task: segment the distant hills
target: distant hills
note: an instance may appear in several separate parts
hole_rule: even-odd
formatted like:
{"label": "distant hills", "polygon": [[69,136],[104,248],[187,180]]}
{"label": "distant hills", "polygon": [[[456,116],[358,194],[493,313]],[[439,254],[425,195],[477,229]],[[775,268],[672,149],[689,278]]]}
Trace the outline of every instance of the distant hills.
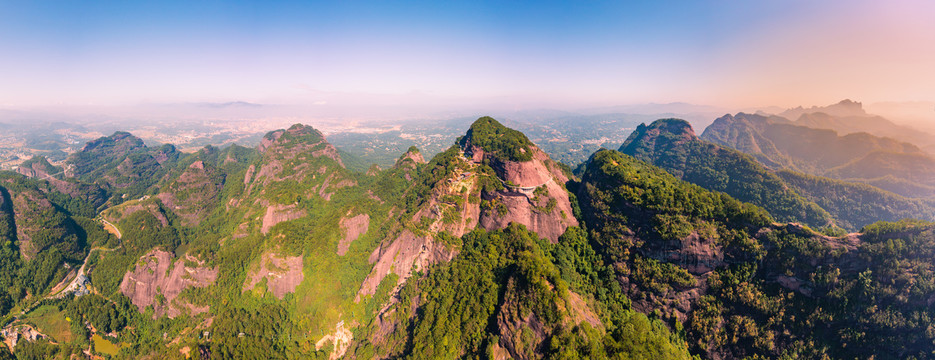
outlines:
{"label": "distant hills", "polygon": [[[761,206],[779,221],[798,221],[817,228],[822,228],[833,224],[849,230],[854,230],[880,219],[897,220],[907,217],[935,220],[935,203],[909,199],[868,185],[806,175],[788,170],[774,172],[750,156],[728,147],[704,140],[696,136],[689,123],[678,119],[660,119],[648,125],[640,125],[620,148],[619,151],[664,169],[679,178],[710,190],[724,192],[739,200]],[[753,124],[764,124],[769,119],[763,116],[742,114],[734,124],[749,125],[748,116],[758,121]],[[729,134],[737,134],[733,130],[744,129],[739,125],[725,128]],[[725,126],[725,118],[720,118],[713,126]],[[748,132],[748,139],[756,139],[759,133]],[[776,149],[772,142],[760,141]],[[796,126],[808,132],[812,130]]]}
{"label": "distant hills", "polygon": [[799,221],[818,228],[830,225],[832,221],[828,212],[787,188],[780,179],[750,157],[735,150],[698,139],[688,121],[676,119],[663,119],[655,121],[649,125],[640,125],[620,148],[619,151],[664,169],[679,178],[711,190],[724,192],[739,200],[752,203],[767,209],[780,221]]}
{"label": "distant hills", "polygon": [[[734,148],[754,156],[760,162],[773,169],[784,168],[811,174],[867,183],[909,197],[935,197],[935,158],[908,139],[920,142],[935,141],[930,135],[896,125],[879,117],[860,115],[863,111],[859,103],[845,101],[827,108],[809,109],[793,109],[783,113],[789,115],[800,114],[797,121],[790,121],[784,117],[741,113],[720,117],[700,135],[703,140]],[[903,136],[898,138],[878,136],[882,134],[893,134]],[[832,113],[814,112],[824,109]]]}
{"label": "distant hills", "polygon": [[831,129],[843,135],[854,133],[864,132],[883,137],[889,137],[903,141],[909,142],[921,147],[926,147],[935,143],[935,136],[916,129],[900,125],[880,116],[869,114],[863,109],[862,103],[846,99],[838,103],[822,107],[803,108],[799,107],[787,110],[778,114],[778,116],[791,120],[797,125],[820,129]]}

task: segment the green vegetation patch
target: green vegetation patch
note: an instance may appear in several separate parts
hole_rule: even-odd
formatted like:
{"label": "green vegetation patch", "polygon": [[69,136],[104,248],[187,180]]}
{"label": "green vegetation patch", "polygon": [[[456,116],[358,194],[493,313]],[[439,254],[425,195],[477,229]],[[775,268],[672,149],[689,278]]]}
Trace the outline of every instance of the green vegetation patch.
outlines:
{"label": "green vegetation patch", "polygon": [[71,328],[73,319],[69,318],[66,313],[54,305],[43,305],[36,308],[21,320],[35,325],[41,333],[48,335],[57,342],[72,342],[75,338]]}
{"label": "green vegetation patch", "polygon": [[528,161],[532,159],[534,145],[522,132],[507,128],[491,117],[481,117],[472,124],[466,135],[462,140],[462,146],[469,138],[471,145],[477,146],[503,160],[516,161]]}

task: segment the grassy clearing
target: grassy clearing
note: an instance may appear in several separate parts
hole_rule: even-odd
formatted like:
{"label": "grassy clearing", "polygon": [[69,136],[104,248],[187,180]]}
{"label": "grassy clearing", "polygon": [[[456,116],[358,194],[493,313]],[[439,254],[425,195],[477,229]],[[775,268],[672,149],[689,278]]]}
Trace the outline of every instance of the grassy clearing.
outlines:
{"label": "grassy clearing", "polygon": [[119,352],[120,348],[119,346],[97,334],[93,334],[91,338],[94,344],[94,348],[96,352],[109,355],[114,356]]}
{"label": "grassy clearing", "polygon": [[42,305],[31,312],[23,319],[35,325],[39,331],[51,337],[57,342],[69,342],[73,340],[74,336],[70,329],[70,324],[64,312],[60,310],[55,306],[49,305]]}

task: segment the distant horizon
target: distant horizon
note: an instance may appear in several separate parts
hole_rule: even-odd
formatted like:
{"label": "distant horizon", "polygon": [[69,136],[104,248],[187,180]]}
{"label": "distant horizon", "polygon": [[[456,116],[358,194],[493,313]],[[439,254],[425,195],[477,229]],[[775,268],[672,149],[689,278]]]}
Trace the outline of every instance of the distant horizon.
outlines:
{"label": "distant horizon", "polygon": [[847,98],[824,104],[804,104],[788,107],[773,105],[743,108],[729,108],[684,102],[625,104],[566,107],[457,104],[420,107],[412,104],[394,104],[376,100],[371,104],[355,103],[293,104],[259,103],[237,100],[213,102],[143,103],[132,105],[71,105],[67,104],[21,107],[0,106],[0,122],[9,121],[19,116],[55,116],[48,121],[62,121],[79,122],[83,119],[120,118],[122,122],[133,122],[157,119],[165,121],[244,121],[268,119],[275,123],[290,123],[280,121],[287,118],[294,122],[339,121],[370,125],[438,119],[451,119],[476,116],[496,115],[500,116],[512,114],[527,117],[533,114],[540,118],[574,115],[582,116],[602,114],[662,115],[691,115],[685,119],[702,128],[722,115],[730,114],[763,112],[776,115],[795,108],[820,108],[836,104],[842,101],[860,102],[868,115],[878,115],[900,124],[913,126],[928,131],[935,131],[935,102],[927,101],[899,102],[889,101],[868,103],[858,99]]}

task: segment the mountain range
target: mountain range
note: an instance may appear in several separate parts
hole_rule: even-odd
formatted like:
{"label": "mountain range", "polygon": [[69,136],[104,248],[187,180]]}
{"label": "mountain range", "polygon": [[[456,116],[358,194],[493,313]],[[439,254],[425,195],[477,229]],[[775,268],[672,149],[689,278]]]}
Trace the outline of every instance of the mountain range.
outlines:
{"label": "mountain range", "polygon": [[668,118],[638,127],[618,150],[596,150],[576,172],[555,161],[524,134],[483,116],[448,148],[428,160],[412,146],[388,169],[349,170],[341,153],[316,128],[300,124],[267,133],[257,148],[208,146],[188,155],[169,145],[151,147],[123,131],[88,143],[57,168],[38,157],[16,172],[0,172],[0,313],[5,321],[2,336],[13,351],[0,356],[26,359],[107,356],[118,358],[351,358],[563,358],[925,358],[934,357],[935,223],[931,204],[860,184],[763,166],[755,157],[696,136],[688,122]]}
{"label": "mountain range", "polygon": [[[841,116],[820,112],[804,112],[794,123],[781,116],[740,113],[719,118],[702,133],[701,138],[720,145],[731,147],[755,157],[759,162],[773,169],[786,169],[839,179],[866,183],[907,197],[924,198],[935,198],[935,157],[920,148],[917,144],[926,145],[935,140],[935,136],[897,126],[881,118],[866,116]],[[852,112],[863,112],[858,103],[843,103]],[[896,139],[915,139],[917,143],[904,142]],[[900,136],[895,138],[881,137],[884,133]],[[790,110],[793,115],[800,112]],[[884,131],[879,128],[896,130]]]}

